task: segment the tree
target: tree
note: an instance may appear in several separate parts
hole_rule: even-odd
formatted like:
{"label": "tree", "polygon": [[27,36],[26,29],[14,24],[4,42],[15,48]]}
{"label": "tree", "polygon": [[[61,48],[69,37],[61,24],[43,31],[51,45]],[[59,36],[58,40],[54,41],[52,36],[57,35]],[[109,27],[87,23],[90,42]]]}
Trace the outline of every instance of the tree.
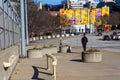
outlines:
{"label": "tree", "polygon": [[[50,31],[54,31],[60,24],[59,20],[60,20],[59,16],[51,16],[49,12],[48,12],[44,6],[43,5],[43,9],[41,10],[39,10],[37,5],[33,2],[28,2],[28,27],[29,31],[28,31],[30,35],[32,32],[33,32],[39,35],[41,33],[47,32]],[[19,3],[16,7],[17,12],[20,13],[20,6]]]}
{"label": "tree", "polygon": [[110,14],[109,21],[108,23],[112,25],[116,25],[116,24],[120,25],[120,14],[119,16],[120,13],[118,12],[114,12]]}
{"label": "tree", "polygon": [[120,0],[115,0],[116,4],[116,5],[120,7]]}
{"label": "tree", "polygon": [[[49,13],[51,12],[46,10],[49,10],[46,8],[50,6],[46,5],[44,6],[43,4],[43,9],[41,10],[38,9],[39,4],[35,4],[34,2],[28,2],[28,27],[29,31],[28,31],[30,35],[32,32],[33,32],[39,35],[39,34],[49,32],[53,32],[57,29],[59,28],[60,24],[60,16],[59,15],[55,16],[53,16]],[[17,8],[16,7],[17,11],[21,11]],[[62,6],[58,6],[58,8],[60,7]],[[15,6],[17,7],[20,5]]]}
{"label": "tree", "polygon": [[105,15],[106,16],[101,16],[96,20],[95,25],[97,28],[98,29],[103,29],[103,28],[107,23],[108,25],[109,20],[109,16]]}

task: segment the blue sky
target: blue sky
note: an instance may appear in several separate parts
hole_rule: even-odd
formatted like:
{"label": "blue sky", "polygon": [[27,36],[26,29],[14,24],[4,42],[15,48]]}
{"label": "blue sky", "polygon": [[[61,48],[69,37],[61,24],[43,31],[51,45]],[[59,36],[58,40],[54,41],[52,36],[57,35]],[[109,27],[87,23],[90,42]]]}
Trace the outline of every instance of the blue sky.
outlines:
{"label": "blue sky", "polygon": [[[33,0],[37,2],[42,1],[43,4],[47,3],[48,4],[61,4],[61,1],[64,1],[62,0]],[[93,1],[97,1],[99,0],[95,0]]]}
{"label": "blue sky", "polygon": [[63,0],[33,0],[38,2],[41,1],[42,1],[43,4],[47,3],[50,4],[61,4],[61,1]]}

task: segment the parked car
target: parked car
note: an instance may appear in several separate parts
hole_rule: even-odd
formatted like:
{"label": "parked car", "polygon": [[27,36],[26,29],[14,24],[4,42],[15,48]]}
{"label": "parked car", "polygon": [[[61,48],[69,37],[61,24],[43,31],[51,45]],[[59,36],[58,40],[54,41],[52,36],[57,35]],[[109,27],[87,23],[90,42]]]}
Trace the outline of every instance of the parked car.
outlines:
{"label": "parked car", "polygon": [[119,41],[120,39],[120,32],[118,32],[117,34]]}
{"label": "parked car", "polygon": [[102,32],[98,32],[97,36],[102,36]]}
{"label": "parked car", "polygon": [[103,40],[110,40],[110,36],[108,35],[104,35]]}
{"label": "parked car", "polygon": [[111,39],[114,40],[120,40],[120,32],[113,32],[111,35]]}

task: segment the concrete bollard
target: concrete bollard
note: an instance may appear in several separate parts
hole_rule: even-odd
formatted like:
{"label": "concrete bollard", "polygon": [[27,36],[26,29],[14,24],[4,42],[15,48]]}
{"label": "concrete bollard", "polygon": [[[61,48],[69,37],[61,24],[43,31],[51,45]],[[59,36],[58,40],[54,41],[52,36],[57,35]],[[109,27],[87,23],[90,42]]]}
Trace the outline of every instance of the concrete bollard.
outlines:
{"label": "concrete bollard", "polygon": [[47,36],[48,39],[52,38],[50,37],[52,36]]}
{"label": "concrete bollard", "polygon": [[55,38],[55,35],[53,35],[52,38]]}
{"label": "concrete bollard", "polygon": [[35,39],[37,38],[33,37],[33,41],[37,40]]}
{"label": "concrete bollard", "polygon": [[40,36],[40,40],[44,39],[43,38],[43,36]]}
{"label": "concrete bollard", "polygon": [[74,34],[71,34],[71,36],[74,36]]}
{"label": "concrete bollard", "polygon": [[64,33],[63,35],[62,33],[62,37],[65,37]]}
{"label": "concrete bollard", "polygon": [[69,34],[66,34],[66,37],[69,37]]}
{"label": "concrete bollard", "polygon": [[58,38],[61,36],[59,35],[55,36]]}

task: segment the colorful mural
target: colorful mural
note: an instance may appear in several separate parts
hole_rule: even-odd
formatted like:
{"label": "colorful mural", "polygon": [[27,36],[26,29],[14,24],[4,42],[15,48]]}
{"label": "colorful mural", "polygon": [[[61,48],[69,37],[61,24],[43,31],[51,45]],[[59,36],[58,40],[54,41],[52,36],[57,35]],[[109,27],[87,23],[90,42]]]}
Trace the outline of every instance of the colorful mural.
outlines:
{"label": "colorful mural", "polygon": [[101,16],[107,16],[105,15],[109,16],[110,12],[109,11],[109,7],[105,7],[101,8],[96,8],[89,10],[91,9],[86,9],[82,8],[84,9],[74,10],[68,10],[60,9],[60,22],[62,26],[63,24],[63,27],[76,24],[77,25],[79,25],[84,24],[82,25],[86,24],[84,25],[89,24],[93,24],[97,23],[95,22],[99,20],[96,20]]}
{"label": "colorful mural", "polygon": [[73,24],[75,24],[75,11],[73,10],[66,10],[67,14],[66,13],[66,18],[69,19],[69,23],[72,25]]}
{"label": "colorful mural", "polygon": [[75,10],[75,23],[79,25],[80,23],[81,25],[81,10]]}
{"label": "colorful mural", "polygon": [[109,7],[102,7],[102,16],[109,16],[110,12],[110,11]]}
{"label": "colorful mural", "polygon": [[101,8],[97,8],[96,11],[96,19],[98,19],[101,15],[102,17],[102,12]]}
{"label": "colorful mural", "polygon": [[96,20],[96,9],[92,9],[92,11],[88,10],[90,11],[89,14],[90,15],[89,19],[89,21],[90,19],[89,24],[94,24]]}
{"label": "colorful mural", "polygon": [[88,24],[88,16],[89,12],[88,14],[88,9],[81,9],[81,24]]}

